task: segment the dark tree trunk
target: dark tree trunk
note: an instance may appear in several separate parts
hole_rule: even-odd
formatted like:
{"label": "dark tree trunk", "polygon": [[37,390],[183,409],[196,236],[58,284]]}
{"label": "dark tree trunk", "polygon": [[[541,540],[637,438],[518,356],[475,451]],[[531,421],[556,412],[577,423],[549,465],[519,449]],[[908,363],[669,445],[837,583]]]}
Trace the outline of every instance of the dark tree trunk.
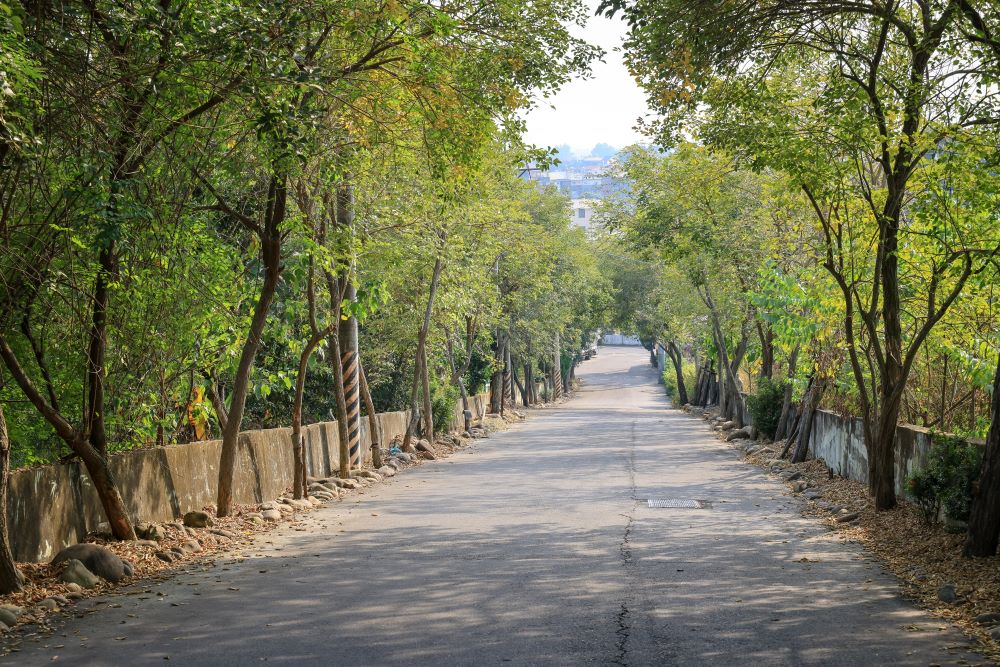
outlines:
{"label": "dark tree trunk", "polygon": [[260,236],[264,273],[264,280],[255,308],[247,338],[242,349],[231,392],[232,399],[223,433],[218,480],[217,513],[219,517],[229,516],[233,501],[233,485],[239,433],[241,428],[246,399],[250,384],[253,362],[260,345],[268,314],[280,279],[281,267],[281,227],[285,218],[287,194],[287,184],[285,174],[276,174],[271,177],[268,191],[266,211]]}
{"label": "dark tree trunk", "polygon": [[114,536],[121,540],[136,540],[131,521],[108,464],[107,456],[102,454],[57,411],[48,403],[29,378],[5,339],[0,335],[0,355],[24,394],[53,427],[59,436],[81,459],[93,484]]}
{"label": "dark tree trunk", "polygon": [[786,381],[783,396],[782,410],[779,419],[774,436],[776,440],[788,437],[789,418],[791,410],[794,386],[792,381],[796,372],[797,362],[800,346],[796,345],[793,349],[789,357]]}
{"label": "dark tree trunk", "polygon": [[421,364],[421,379],[423,400],[424,420],[424,435],[433,444],[435,432],[435,427],[433,418],[432,401],[430,390],[430,371],[428,361],[426,345],[421,348],[422,357]]}
{"label": "dark tree trunk", "polygon": [[995,374],[991,406],[991,423],[984,450],[982,466],[969,520],[968,535],[965,547],[965,555],[976,557],[990,557],[996,555],[1000,536],[1000,360]]}
{"label": "dark tree trunk", "polygon": [[22,577],[13,559],[8,536],[7,515],[7,497],[8,493],[10,445],[2,406],[0,406],[0,596],[20,591],[22,587]]}
{"label": "dark tree trunk", "polygon": [[815,379],[806,395],[803,399],[801,409],[801,415],[798,426],[797,445],[792,460],[793,464],[806,460],[811,437],[812,426],[816,410],[822,398],[825,388],[825,382],[819,379]]}
{"label": "dark tree trunk", "polygon": [[769,324],[765,323],[758,319],[756,323],[757,330],[761,345],[761,369],[759,377],[771,379],[773,377],[774,357],[774,334]]}
{"label": "dark tree trunk", "polygon": [[370,393],[365,372],[363,367],[359,362],[359,375],[361,396],[364,403],[368,418],[371,444],[372,464],[376,469],[382,467],[383,463],[381,446],[383,442],[383,438],[374,405]]}
{"label": "dark tree trunk", "polygon": [[683,357],[681,351],[674,341],[669,341],[666,350],[672,361],[675,371],[677,386],[678,400],[681,406],[688,404],[688,397],[683,375]]}
{"label": "dark tree trunk", "polygon": [[[418,334],[418,342],[416,354],[416,364],[414,376],[414,382],[411,395],[411,403],[412,415],[404,439],[404,445],[408,445],[412,437],[413,430],[418,424],[419,415],[415,409],[416,405],[416,397],[420,388],[428,378],[428,369],[424,368],[426,360],[426,345],[436,292],[443,268],[443,261],[439,255],[435,261],[423,321]],[[429,411],[430,401],[429,390],[425,390],[424,400],[425,409],[428,413],[425,417],[425,423],[432,427],[432,416]],[[433,432],[428,437],[433,439]],[[442,237],[442,242],[446,241]]]}

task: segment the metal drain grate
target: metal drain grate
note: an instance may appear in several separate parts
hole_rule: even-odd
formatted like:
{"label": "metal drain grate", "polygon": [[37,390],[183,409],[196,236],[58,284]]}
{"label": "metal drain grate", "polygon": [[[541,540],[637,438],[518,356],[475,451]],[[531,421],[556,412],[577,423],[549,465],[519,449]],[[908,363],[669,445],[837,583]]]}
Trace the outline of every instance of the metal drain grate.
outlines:
{"label": "metal drain grate", "polygon": [[711,507],[709,502],[700,500],[666,498],[650,498],[646,500],[648,508],[668,508],[691,509],[703,509]]}

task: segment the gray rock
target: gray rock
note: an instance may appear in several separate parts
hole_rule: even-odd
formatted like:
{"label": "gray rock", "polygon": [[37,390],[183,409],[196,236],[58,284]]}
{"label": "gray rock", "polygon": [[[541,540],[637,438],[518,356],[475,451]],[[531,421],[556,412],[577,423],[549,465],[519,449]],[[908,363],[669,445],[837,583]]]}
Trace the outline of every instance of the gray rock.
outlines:
{"label": "gray rock", "polygon": [[185,526],[193,528],[205,528],[212,524],[211,516],[206,512],[194,510],[186,513],[183,518],[183,522]]}
{"label": "gray rock", "polygon": [[135,530],[138,537],[146,540],[159,541],[165,538],[166,535],[163,527],[158,524],[146,522],[136,525]]}
{"label": "gray rock", "polygon": [[430,442],[428,440],[422,439],[416,443],[415,447],[418,451],[422,451],[433,452],[433,449]]}
{"label": "gray rock", "polygon": [[260,517],[266,521],[276,522],[280,521],[282,517],[282,513],[276,509],[270,509],[262,512]]}
{"label": "gray rock", "polygon": [[386,477],[391,477],[397,474],[396,468],[390,465],[385,465],[380,468],[377,471],[381,476]]}
{"label": "gray rock", "polygon": [[24,613],[24,609],[18,606],[10,604],[4,604],[0,606],[0,610],[4,610],[12,614],[15,618],[18,617]]}
{"label": "gray rock", "polygon": [[157,558],[165,562],[170,563],[177,559],[179,555],[173,551],[163,550],[165,551],[160,551],[155,554]]}
{"label": "gray rock", "polygon": [[212,534],[225,538],[230,539],[234,539],[238,537],[237,533],[225,529],[217,528],[213,528],[208,531]]}
{"label": "gray rock", "polygon": [[355,478],[364,478],[371,479],[375,481],[381,481],[381,476],[374,472],[369,470],[362,470],[351,470],[351,476]]}
{"label": "gray rock", "polygon": [[804,491],[807,487],[806,482],[800,480],[792,483],[791,487],[794,492],[800,493]]}
{"label": "gray rock", "polygon": [[79,560],[88,570],[104,579],[113,583],[133,574],[132,566],[105,547],[99,545],[87,543],[81,543],[66,548],[59,552],[52,561],[51,565],[57,565],[71,559]]}
{"label": "gray rock", "polygon": [[180,547],[186,554],[190,554],[199,552],[202,548],[201,544],[196,540],[191,540],[181,544]]}
{"label": "gray rock", "polygon": [[77,586],[81,588],[93,588],[98,585],[100,578],[89,570],[86,567],[79,559],[70,559],[66,561],[66,566],[60,577],[60,580]]}
{"label": "gray rock", "polygon": [[16,624],[19,614],[15,614],[8,609],[0,608],[0,623],[6,624],[8,626],[13,626]]}
{"label": "gray rock", "polygon": [[10,630],[9,626],[2,622],[0,622],[0,634],[4,634]]}
{"label": "gray rock", "polygon": [[51,611],[59,610],[59,605],[57,601],[52,598],[46,598],[41,600],[35,605],[36,609]]}
{"label": "gray rock", "polygon": [[981,614],[975,617],[974,621],[982,625],[992,625],[1000,622],[1000,612],[990,612]]}
{"label": "gray rock", "polygon": [[808,489],[803,492],[803,496],[811,500],[816,500],[823,497],[820,491]]}
{"label": "gray rock", "polygon": [[749,439],[751,436],[750,428],[744,427],[739,429],[733,430],[728,433],[725,438],[726,441],[732,441],[738,439]]}
{"label": "gray rock", "polygon": [[996,626],[986,630],[991,637],[991,638],[997,641],[1000,641],[1000,626]]}
{"label": "gray rock", "polygon": [[736,423],[733,421],[724,421],[719,424],[719,430],[727,431],[736,428]]}
{"label": "gray rock", "polygon": [[780,474],[785,480],[790,482],[795,481],[801,478],[801,473],[797,471],[788,471]]}
{"label": "gray rock", "polygon": [[944,584],[938,591],[937,596],[940,601],[951,604],[955,603],[958,599],[954,584]]}
{"label": "gray rock", "polygon": [[838,515],[835,519],[836,522],[841,524],[851,522],[859,518],[859,514],[854,512],[849,512],[847,513]]}
{"label": "gray rock", "polygon": [[81,592],[82,588],[80,585],[72,582],[66,584],[66,587],[69,593],[74,593]]}

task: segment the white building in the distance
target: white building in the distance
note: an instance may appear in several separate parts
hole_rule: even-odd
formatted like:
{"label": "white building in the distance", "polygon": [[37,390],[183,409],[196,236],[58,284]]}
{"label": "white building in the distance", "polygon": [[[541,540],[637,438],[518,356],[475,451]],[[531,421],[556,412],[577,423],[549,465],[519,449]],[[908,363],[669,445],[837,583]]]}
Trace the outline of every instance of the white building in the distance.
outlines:
{"label": "white building in the distance", "polygon": [[574,226],[581,227],[588,232],[593,231],[595,207],[593,201],[589,199],[572,199],[572,210],[570,222]]}

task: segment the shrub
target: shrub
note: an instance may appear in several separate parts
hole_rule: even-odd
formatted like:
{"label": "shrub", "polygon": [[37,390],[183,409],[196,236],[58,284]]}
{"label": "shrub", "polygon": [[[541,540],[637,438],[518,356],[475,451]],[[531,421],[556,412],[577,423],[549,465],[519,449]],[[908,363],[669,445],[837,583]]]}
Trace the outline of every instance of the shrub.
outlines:
{"label": "shrub", "polygon": [[[669,358],[662,373],[663,382],[666,393],[669,398],[674,399],[677,395],[677,386],[676,373],[673,365]],[[689,363],[685,363],[682,367],[682,373],[689,400],[694,400],[693,392],[695,391],[696,379],[694,366]]]}
{"label": "shrub", "polygon": [[432,415],[436,433],[446,432],[450,424],[455,418],[457,402],[460,396],[458,389],[449,383],[439,381],[431,383],[431,393]]}
{"label": "shrub", "polygon": [[971,509],[973,489],[979,475],[982,457],[982,452],[980,448],[957,436],[933,435],[933,442],[927,466],[908,477],[907,490],[922,512],[927,523],[936,520],[943,509],[946,518],[960,522],[967,522]]}
{"label": "shrub", "polygon": [[784,399],[785,381],[776,381],[769,378],[761,378],[756,394],[747,395],[746,403],[754,424],[758,431],[768,438],[773,439],[780,419]]}

